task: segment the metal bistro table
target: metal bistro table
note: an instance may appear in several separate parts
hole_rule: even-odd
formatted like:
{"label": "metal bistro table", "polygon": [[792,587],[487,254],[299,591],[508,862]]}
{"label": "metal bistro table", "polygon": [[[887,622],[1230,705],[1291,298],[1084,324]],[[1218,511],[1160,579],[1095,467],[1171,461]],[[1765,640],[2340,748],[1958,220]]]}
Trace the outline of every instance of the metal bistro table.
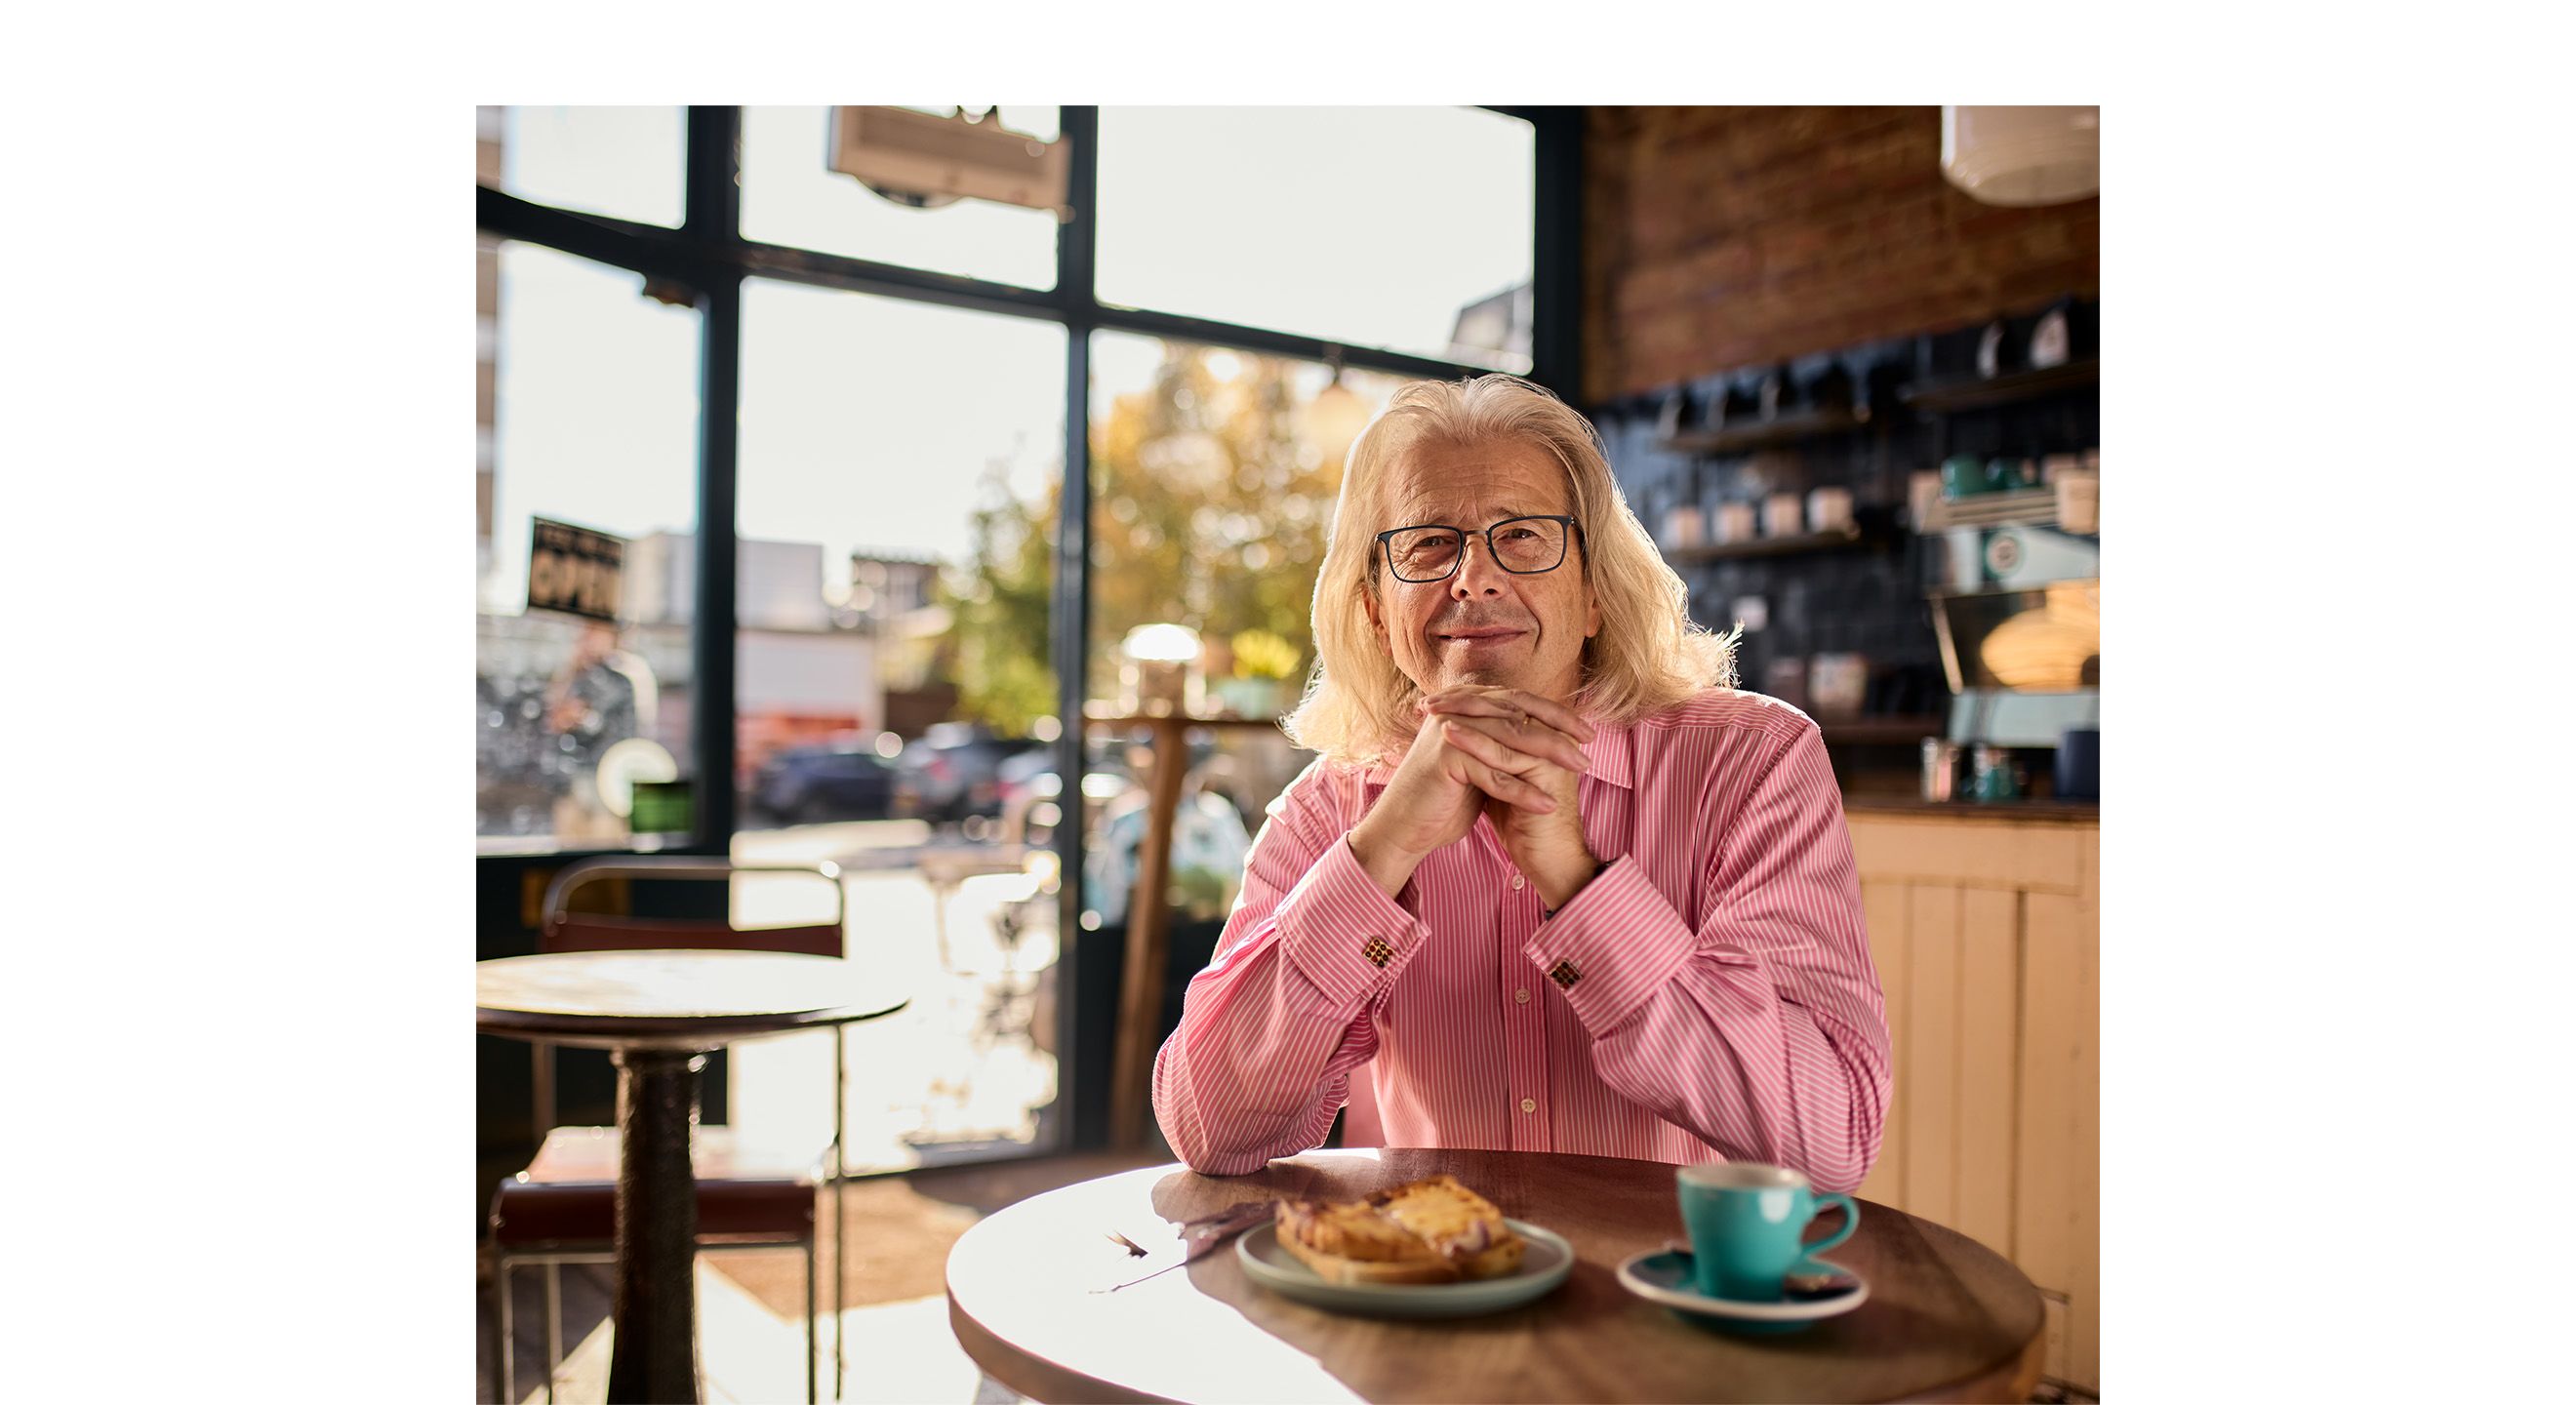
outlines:
{"label": "metal bistro table", "polygon": [[[1631,1294],[1615,1278],[1620,1261],[1683,1236],[1671,1164],[1551,1153],[1392,1149],[1310,1152],[1243,1177],[1205,1177],[1176,1164],[1117,1174],[1026,1199],[979,1222],[956,1243],[946,1267],[951,1324],[981,1368],[1016,1391],[1042,1401],[1588,1401],[2029,1400],[2038,1379],[2046,1321],[2040,1294],[2012,1264],[1963,1235],[1866,1201],[1857,1234],[1826,1256],[1867,1279],[1870,1297],[1856,1309],[1785,1336],[1729,1336]],[[1248,1200],[1305,1197],[1344,1199],[1444,1171],[1486,1195],[1507,1214],[1563,1234],[1578,1255],[1570,1278],[1542,1299],[1486,1316],[1411,1321],[1339,1315],[1273,1295],[1245,1278],[1230,1242],[1182,1268],[1176,1224]],[[1136,1259],[1106,1237],[1115,1231],[1152,1252]]]}
{"label": "metal bistro table", "polygon": [[698,1208],[689,1149],[704,1055],[744,1036],[852,1023],[893,1013],[909,1003],[836,958],[761,952],[687,950],[550,954],[481,961],[476,966],[477,1027],[488,1034],[611,1050],[618,1073],[617,1122],[623,1150],[617,1182],[613,1351],[606,1397],[611,1401],[701,1401],[703,1385],[697,1349],[693,1269]]}

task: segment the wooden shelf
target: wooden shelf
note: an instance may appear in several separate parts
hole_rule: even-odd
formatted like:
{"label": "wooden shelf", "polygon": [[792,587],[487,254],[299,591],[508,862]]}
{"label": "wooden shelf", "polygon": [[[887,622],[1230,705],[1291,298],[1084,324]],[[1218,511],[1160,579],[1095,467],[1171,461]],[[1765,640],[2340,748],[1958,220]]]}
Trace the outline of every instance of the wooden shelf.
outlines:
{"label": "wooden shelf", "polygon": [[1704,454],[1719,454],[1760,448],[1864,428],[1874,423],[1869,417],[1846,408],[1802,412],[1744,424],[1678,432],[1660,439],[1659,445],[1667,451]]}
{"label": "wooden shelf", "polygon": [[1747,541],[1709,544],[1695,547],[1669,549],[1665,553],[1668,563],[1689,564],[1716,560],[1794,554],[1852,548],[1865,539],[1857,527],[1843,531],[1760,538]]}
{"label": "wooden shelf", "polygon": [[1863,717],[1841,722],[1820,721],[1819,725],[1825,742],[1851,745],[1890,744],[1910,745],[1918,742],[1926,736],[1945,736],[1948,723],[1945,717],[1926,716],[1922,717]]}
{"label": "wooden shelf", "polygon": [[1907,387],[1899,392],[1902,402],[1922,411],[1951,412],[2015,403],[2063,391],[2099,384],[2098,357],[2053,368],[2008,373],[1988,379],[1964,378]]}

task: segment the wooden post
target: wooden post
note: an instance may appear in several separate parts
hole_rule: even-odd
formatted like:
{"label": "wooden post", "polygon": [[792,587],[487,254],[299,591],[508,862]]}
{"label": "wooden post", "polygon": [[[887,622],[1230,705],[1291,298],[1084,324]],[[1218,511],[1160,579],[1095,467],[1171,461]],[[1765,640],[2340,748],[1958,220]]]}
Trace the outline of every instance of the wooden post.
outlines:
{"label": "wooden post", "polygon": [[1143,1142],[1168,958],[1168,915],[1166,896],[1169,885],[1171,842],[1182,781],[1187,764],[1187,717],[1154,717],[1153,771],[1146,831],[1141,841],[1137,879],[1128,901],[1128,928],[1115,1059],[1111,1133],[1114,1146],[1131,1147]]}

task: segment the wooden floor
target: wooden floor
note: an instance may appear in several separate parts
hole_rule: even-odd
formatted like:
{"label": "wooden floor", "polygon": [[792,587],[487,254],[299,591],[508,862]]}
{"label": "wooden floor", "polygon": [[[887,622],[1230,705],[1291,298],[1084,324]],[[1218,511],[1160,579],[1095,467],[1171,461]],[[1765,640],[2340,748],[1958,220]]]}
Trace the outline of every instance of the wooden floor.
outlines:
{"label": "wooden floor", "polygon": [[[957,1345],[947,1319],[943,1271],[948,1250],[969,1225],[994,1210],[1058,1186],[1164,1160],[1164,1156],[1088,1154],[932,1170],[845,1182],[841,1190],[848,1240],[843,1273],[847,1361],[842,1398],[852,1402],[916,1402],[920,1405],[1012,1405],[1021,1397],[983,1376]],[[803,1401],[803,1256],[797,1250],[750,1250],[701,1255],[697,1263],[701,1356],[709,1402]],[[566,1361],[557,1373],[556,1400],[572,1405],[603,1400],[609,1357],[612,1278],[606,1265],[568,1265],[559,1270]],[[513,1386],[506,1395],[496,1389],[491,1296],[485,1272],[477,1274],[476,1400],[490,1405],[544,1398],[546,1335],[543,1269],[524,1266],[513,1271]],[[819,1336],[821,1395],[831,1399],[829,1318]],[[830,1274],[832,1216],[825,1210],[818,1272]],[[822,1290],[825,1313],[830,1303],[827,1276]]]}
{"label": "wooden floor", "polygon": [[[853,1405],[932,1405],[1017,1405],[1022,1398],[983,1375],[953,1340],[944,1295],[847,1309],[840,1318],[848,1334],[842,1398]],[[807,1398],[800,1357],[806,1342],[801,1319],[782,1319],[716,1267],[710,1257],[699,1260],[697,1280],[701,1362],[709,1405],[773,1405]],[[594,1403],[605,1398],[613,1331],[606,1321],[607,1277],[605,1268],[567,1267],[563,1287],[568,1315],[577,1296],[591,1326],[576,1338],[567,1323],[567,1355],[556,1373],[556,1400]],[[819,1336],[815,1379],[823,1400],[832,1399],[832,1346],[828,1322]],[[546,1399],[536,1356],[515,1362],[526,1402]],[[522,1309],[534,1305],[535,1293],[523,1293]]]}

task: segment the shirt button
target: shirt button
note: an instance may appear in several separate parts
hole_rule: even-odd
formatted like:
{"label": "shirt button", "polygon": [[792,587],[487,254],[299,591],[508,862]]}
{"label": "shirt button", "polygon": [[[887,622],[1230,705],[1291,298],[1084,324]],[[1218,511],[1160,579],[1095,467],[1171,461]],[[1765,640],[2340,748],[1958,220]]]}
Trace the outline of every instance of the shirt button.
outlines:
{"label": "shirt button", "polygon": [[1525,876],[1516,873],[1511,880],[1511,886],[1515,891],[1524,889],[1526,885]]}
{"label": "shirt button", "polygon": [[1516,1003],[1526,1005],[1530,999],[1529,992],[1526,988],[1516,989],[1515,996]]}
{"label": "shirt button", "polygon": [[1531,1113],[1535,1112],[1537,1105],[1534,1099],[1525,1097],[1520,1102],[1520,1109],[1525,1113]]}

